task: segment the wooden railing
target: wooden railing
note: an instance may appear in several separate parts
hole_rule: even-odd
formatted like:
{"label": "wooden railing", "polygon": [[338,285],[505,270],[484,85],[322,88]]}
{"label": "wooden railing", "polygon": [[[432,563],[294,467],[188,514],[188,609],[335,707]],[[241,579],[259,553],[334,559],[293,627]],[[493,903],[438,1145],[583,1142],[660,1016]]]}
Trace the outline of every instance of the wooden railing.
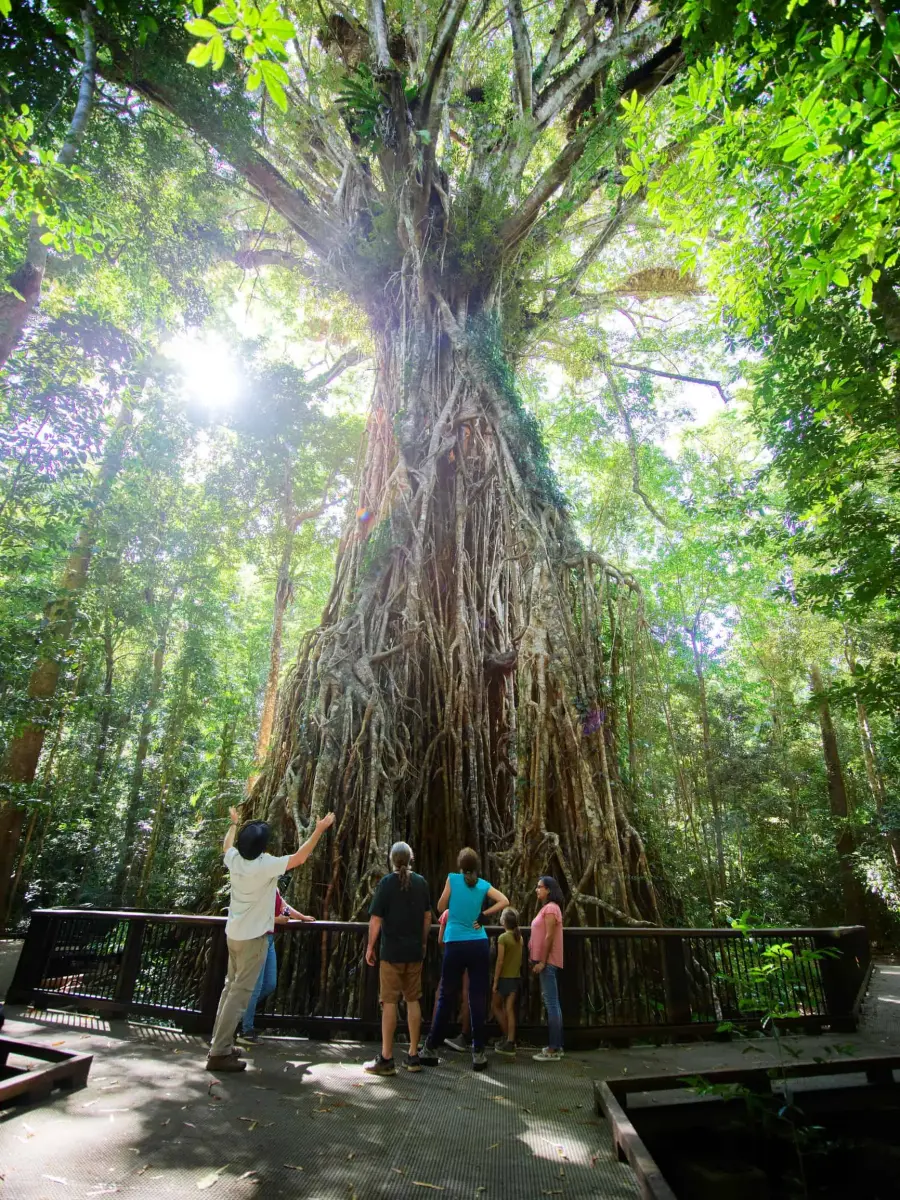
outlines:
{"label": "wooden railing", "polygon": [[[766,948],[789,941],[796,955],[803,950],[821,952],[786,961],[769,980],[769,993],[796,1021],[813,1028],[854,1029],[870,968],[869,936],[862,926],[817,929],[767,929],[745,934],[729,929],[565,928],[565,966],[560,987],[569,1044],[660,1035],[709,1034],[728,1022],[741,1026],[760,1021],[756,969]],[[9,996],[8,1003],[88,1008],[105,1014],[151,1014],[197,1032],[210,1031],[226,968],[225,918],[153,913],[48,909],[34,911]],[[371,1037],[379,1027],[377,971],[365,965],[366,923],[321,922],[292,924],[278,933],[278,988],[258,1011],[263,1024],[322,1038],[339,1033]],[[524,1032],[542,1024],[538,982],[529,976],[520,996],[520,1026]],[[425,962],[423,1009],[430,1015],[440,970],[440,952],[433,929]]]}

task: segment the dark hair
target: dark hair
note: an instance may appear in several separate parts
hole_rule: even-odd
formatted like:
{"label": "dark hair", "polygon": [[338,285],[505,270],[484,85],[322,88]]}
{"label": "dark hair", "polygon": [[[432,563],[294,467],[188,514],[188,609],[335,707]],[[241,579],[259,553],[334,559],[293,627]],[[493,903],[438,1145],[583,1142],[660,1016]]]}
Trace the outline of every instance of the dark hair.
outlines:
{"label": "dark hair", "polygon": [[501,923],[505,929],[514,933],[517,943],[522,940],[521,934],[518,923],[518,912],[512,906],[508,906],[501,912]]}
{"label": "dark hair", "polygon": [[540,876],[539,882],[549,891],[548,902],[554,902],[562,908],[565,903],[565,899],[560,885],[554,877],[548,875]]}
{"label": "dark hair", "polygon": [[410,865],[413,859],[413,853],[411,848],[406,842],[398,841],[390,849],[390,859],[393,870],[399,875],[401,890],[407,890],[410,885]]}
{"label": "dark hair", "polygon": [[478,852],[467,845],[457,856],[456,863],[469,887],[474,887],[478,881],[478,877],[481,871],[481,860],[478,856]]}
{"label": "dark hair", "polygon": [[270,833],[270,826],[264,821],[251,821],[244,824],[238,833],[235,844],[241,857],[247,860],[255,860],[267,849]]}

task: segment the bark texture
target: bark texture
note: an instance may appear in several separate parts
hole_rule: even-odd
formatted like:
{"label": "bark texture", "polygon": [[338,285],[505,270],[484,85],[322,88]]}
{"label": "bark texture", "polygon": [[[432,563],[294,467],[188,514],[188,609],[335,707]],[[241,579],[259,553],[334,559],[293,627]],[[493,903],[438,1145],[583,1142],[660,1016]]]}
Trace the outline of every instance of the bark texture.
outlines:
{"label": "bark texture", "polygon": [[251,809],[301,840],[317,817],[335,807],[339,820],[330,858],[301,874],[300,901],[347,919],[362,914],[396,837],[414,844],[420,869],[437,881],[462,845],[475,845],[496,883],[520,893],[534,874],[550,870],[562,880],[575,912],[632,923],[658,917],[643,844],[634,824],[627,774],[628,737],[621,706],[631,686],[628,665],[642,631],[639,593],[633,581],[596,555],[584,552],[550,486],[539,444],[497,366],[491,343],[463,331],[480,326],[463,298],[419,304],[404,289],[389,310],[410,315],[378,331],[377,380],[356,517],[341,544],[333,589],[319,629],[307,638],[281,695],[272,754],[251,798]]}

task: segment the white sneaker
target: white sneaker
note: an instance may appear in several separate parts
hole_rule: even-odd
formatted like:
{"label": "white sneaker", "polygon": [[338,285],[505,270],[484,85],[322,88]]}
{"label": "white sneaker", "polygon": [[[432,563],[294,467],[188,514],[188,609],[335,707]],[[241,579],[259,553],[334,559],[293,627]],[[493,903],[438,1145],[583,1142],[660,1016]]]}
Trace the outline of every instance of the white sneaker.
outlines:
{"label": "white sneaker", "polygon": [[533,1060],[542,1062],[561,1060],[564,1056],[564,1050],[555,1050],[548,1047],[533,1055]]}

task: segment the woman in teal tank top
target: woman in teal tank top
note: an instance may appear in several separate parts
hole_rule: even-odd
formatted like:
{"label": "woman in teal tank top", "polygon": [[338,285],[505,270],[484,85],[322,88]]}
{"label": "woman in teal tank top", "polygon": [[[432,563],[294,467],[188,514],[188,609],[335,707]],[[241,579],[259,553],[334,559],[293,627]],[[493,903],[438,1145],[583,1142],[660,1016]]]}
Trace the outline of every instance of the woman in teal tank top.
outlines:
{"label": "woman in teal tank top", "polygon": [[[423,1065],[438,1065],[437,1047],[441,1044],[458,1005],[458,998],[464,974],[469,973],[469,1005],[472,1034],[473,1069],[482,1070],[488,1065],[484,1050],[484,1033],[490,970],[489,940],[483,924],[509,904],[507,898],[480,875],[480,859],[474,850],[466,847],[458,856],[459,871],[449,875],[438,903],[438,912],[449,910],[449,916],[444,935],[444,951],[439,999],[432,1027],[420,1057]],[[491,905],[481,911],[486,897]]]}

